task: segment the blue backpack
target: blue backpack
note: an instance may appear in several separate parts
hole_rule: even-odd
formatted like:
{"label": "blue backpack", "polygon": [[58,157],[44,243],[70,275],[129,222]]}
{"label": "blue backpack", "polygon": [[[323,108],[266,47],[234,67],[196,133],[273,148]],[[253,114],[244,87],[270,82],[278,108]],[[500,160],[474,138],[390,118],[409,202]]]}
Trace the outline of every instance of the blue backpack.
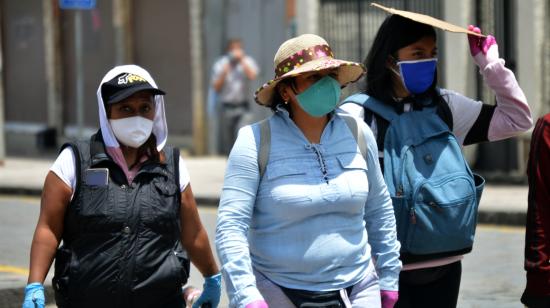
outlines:
{"label": "blue backpack", "polygon": [[393,106],[381,102],[364,94],[355,94],[344,101],[352,102],[360,105],[388,122],[388,126],[382,134],[384,159],[383,170],[385,181],[392,199],[396,218],[398,239],[402,246],[401,254],[410,261],[462,254],[472,251],[479,202],[484,185],[484,179],[472,173],[462,153],[459,143],[438,111],[438,106],[433,104],[424,106],[419,110],[398,114]]}

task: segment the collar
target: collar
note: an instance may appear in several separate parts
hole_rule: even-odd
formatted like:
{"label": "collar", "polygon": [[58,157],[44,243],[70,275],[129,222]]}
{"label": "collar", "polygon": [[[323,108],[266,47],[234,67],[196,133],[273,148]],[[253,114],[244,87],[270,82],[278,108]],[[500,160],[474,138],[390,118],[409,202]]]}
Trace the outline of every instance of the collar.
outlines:
{"label": "collar", "polygon": [[90,166],[92,167],[101,163],[109,161],[113,162],[112,160],[106,152],[102,134],[100,128],[97,133],[91,136],[90,143]]}

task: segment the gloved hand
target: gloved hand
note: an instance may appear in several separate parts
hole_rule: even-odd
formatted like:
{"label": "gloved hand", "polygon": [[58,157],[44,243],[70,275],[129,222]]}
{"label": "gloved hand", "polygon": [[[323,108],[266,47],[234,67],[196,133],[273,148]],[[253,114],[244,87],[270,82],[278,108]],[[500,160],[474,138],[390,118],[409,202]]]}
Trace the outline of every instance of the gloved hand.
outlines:
{"label": "gloved hand", "polygon": [[[477,36],[468,34],[468,39],[472,56],[476,56],[480,52],[487,55],[487,52],[492,45],[496,45],[496,39],[491,35],[484,37]],[[468,30],[481,34],[481,29],[472,25],[468,25]]]}
{"label": "gloved hand", "polygon": [[220,299],[221,295],[221,281],[222,277],[221,272],[217,274],[209,277],[206,277],[203,286],[203,290],[201,295],[193,305],[193,308],[200,308],[204,304],[209,304],[211,308],[216,308],[219,304]]}
{"label": "gloved hand", "polygon": [[[468,40],[471,54],[480,68],[484,68],[487,64],[492,62],[498,60],[499,56],[498,53],[498,49],[496,40],[491,34],[485,37],[481,37],[469,34],[468,35]],[[469,24],[468,30],[478,33],[482,33],[479,28]]]}
{"label": "gloved hand", "polygon": [[245,308],[269,308],[269,307],[266,301],[264,300],[256,300],[246,305]]}
{"label": "gloved hand", "polygon": [[26,286],[25,291],[25,295],[23,303],[22,308],[45,308],[45,301],[44,288],[42,284],[37,282],[35,283],[31,283]]}
{"label": "gloved hand", "polygon": [[382,290],[380,291],[381,297],[381,307],[384,308],[393,308],[398,299],[398,291],[394,291]]}

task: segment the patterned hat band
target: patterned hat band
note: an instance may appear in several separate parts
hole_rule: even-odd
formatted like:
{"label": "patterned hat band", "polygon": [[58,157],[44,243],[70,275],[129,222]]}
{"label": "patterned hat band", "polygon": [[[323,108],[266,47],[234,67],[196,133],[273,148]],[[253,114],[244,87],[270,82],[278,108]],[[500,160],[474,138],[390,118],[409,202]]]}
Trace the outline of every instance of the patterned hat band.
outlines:
{"label": "patterned hat band", "polygon": [[293,70],[310,61],[321,58],[329,57],[333,58],[333,53],[329,45],[316,45],[299,51],[282,61],[276,66],[275,71],[275,79]]}

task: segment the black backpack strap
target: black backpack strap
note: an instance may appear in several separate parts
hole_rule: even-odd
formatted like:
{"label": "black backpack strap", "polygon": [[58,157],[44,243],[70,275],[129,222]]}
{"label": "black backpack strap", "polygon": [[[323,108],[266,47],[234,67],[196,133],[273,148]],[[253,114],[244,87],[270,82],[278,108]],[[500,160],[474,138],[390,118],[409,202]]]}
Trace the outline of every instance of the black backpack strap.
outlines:
{"label": "black backpack strap", "polygon": [[[179,163],[180,153],[179,148],[175,147],[172,150],[173,155],[172,159],[173,161],[174,175],[174,179],[175,183],[177,186],[179,191],[181,186],[180,183]],[[181,194],[178,194],[178,200],[181,204]]]}
{"label": "black backpack strap", "polygon": [[453,121],[453,117],[452,112],[447,101],[446,101],[441,93],[441,91],[438,87],[434,90],[436,91],[437,107],[436,111],[437,115],[441,118],[448,127],[452,133],[454,125]]}
{"label": "black backpack strap", "polygon": [[378,115],[368,108],[364,107],[364,115],[365,121],[371,128],[374,121],[376,121],[377,134],[376,135],[376,140],[378,151],[384,151],[384,141],[385,135],[389,126],[389,121],[385,119]]}
{"label": "black backpack strap", "polygon": [[[377,129],[376,139],[377,147],[379,152],[384,152],[384,141],[387,130],[389,126],[389,121],[385,119],[378,115],[368,108],[364,107],[364,117],[365,121],[369,127],[372,127],[373,122],[376,121],[376,125]],[[379,162],[382,173],[384,173],[384,158],[379,156]]]}
{"label": "black backpack strap", "polygon": [[437,109],[436,111],[437,115],[441,118],[448,127],[451,132],[453,131],[453,127],[454,123],[453,122],[453,118],[451,110],[447,102],[442,99],[444,98],[441,98],[441,102],[437,105]]}

